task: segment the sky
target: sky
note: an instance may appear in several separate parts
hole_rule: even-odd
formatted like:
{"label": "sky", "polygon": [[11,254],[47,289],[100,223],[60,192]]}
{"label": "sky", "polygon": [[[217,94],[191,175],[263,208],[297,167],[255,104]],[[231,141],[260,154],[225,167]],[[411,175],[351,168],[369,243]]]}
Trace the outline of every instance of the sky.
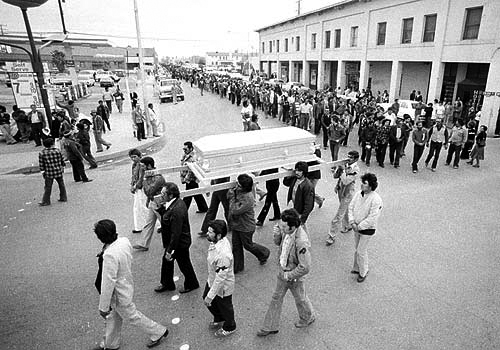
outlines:
{"label": "sky", "polygon": [[[225,51],[256,52],[258,48],[258,34],[253,31],[259,28],[293,17],[297,15],[297,0],[149,0],[137,0],[141,35],[143,39],[143,47],[155,47],[160,58],[166,56],[176,57],[196,55],[203,55],[208,51]],[[136,29],[133,0],[65,0],[63,8],[67,31],[71,33],[86,33],[103,35],[116,45],[137,47]],[[57,0],[48,0],[43,6],[27,10],[33,32],[45,32],[62,31],[62,27]],[[6,26],[7,32],[26,32],[20,9],[0,1],[0,25]],[[339,1],[340,0],[301,0],[301,13],[311,11]]]}

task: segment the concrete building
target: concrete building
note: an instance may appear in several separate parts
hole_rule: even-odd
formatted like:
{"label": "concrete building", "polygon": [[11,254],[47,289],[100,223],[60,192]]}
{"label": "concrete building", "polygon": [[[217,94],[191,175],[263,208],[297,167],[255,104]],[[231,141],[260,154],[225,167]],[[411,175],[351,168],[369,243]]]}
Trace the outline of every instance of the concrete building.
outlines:
{"label": "concrete building", "polygon": [[500,112],[500,5],[498,0],[347,0],[258,29],[259,37],[259,69],[269,74],[274,73],[286,81],[299,81],[313,89],[322,89],[325,85],[358,88],[369,88],[374,92],[388,90],[391,102],[394,98],[408,99],[412,90],[420,90],[425,100],[429,102],[448,99],[454,101],[458,96],[463,101],[482,107],[481,123],[487,125],[489,133],[494,131]]}
{"label": "concrete building", "polygon": [[[70,35],[63,43],[54,43],[49,46],[42,49],[40,53],[42,61],[48,63],[51,67],[51,51],[58,50],[64,52],[68,62],[75,67],[77,71],[85,69],[124,69],[127,65],[129,70],[139,66],[138,49],[131,47],[117,47],[112,45],[107,39],[97,38],[79,37],[75,35]],[[0,45],[0,66],[4,66],[5,62],[25,61],[29,61],[29,57],[23,50],[6,45]],[[0,42],[20,46],[31,52],[28,39],[26,34],[18,33],[8,33],[10,34],[0,35]],[[144,58],[144,64],[152,66],[158,63],[158,57],[154,48],[143,48]],[[41,47],[44,43],[43,39],[51,33],[34,33],[34,39],[37,47]]]}

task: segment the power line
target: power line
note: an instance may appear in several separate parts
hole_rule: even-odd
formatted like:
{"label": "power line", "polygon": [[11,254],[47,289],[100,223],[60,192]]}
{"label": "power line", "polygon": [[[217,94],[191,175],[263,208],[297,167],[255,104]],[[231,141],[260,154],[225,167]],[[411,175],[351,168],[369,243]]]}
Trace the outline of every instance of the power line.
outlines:
{"label": "power line", "polygon": [[[149,40],[162,41],[166,41],[189,42],[213,42],[219,40],[207,39],[184,39],[176,38],[158,37],[154,37],[142,36],[142,39]],[[92,33],[84,32],[80,32],[68,31],[69,34],[82,35],[88,36],[103,37],[107,37],[121,39],[136,39],[136,36],[119,35],[105,34]]]}

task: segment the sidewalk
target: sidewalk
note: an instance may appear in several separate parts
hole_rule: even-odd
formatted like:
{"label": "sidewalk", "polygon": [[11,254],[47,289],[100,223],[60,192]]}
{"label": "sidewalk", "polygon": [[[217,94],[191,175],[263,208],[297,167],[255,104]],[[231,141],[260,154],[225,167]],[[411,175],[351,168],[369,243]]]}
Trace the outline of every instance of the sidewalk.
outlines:
{"label": "sidewalk", "polygon": [[[130,101],[127,99],[124,103],[124,109],[122,114],[118,113],[113,103],[113,112],[110,117],[111,131],[103,135],[104,139],[112,144],[109,150],[104,149],[104,152],[96,153],[94,137],[91,130],[90,135],[92,146],[92,152],[98,163],[106,162],[111,160],[124,158],[128,156],[128,151],[133,148],[137,148],[144,153],[150,153],[156,151],[164,146],[165,142],[165,137],[152,137],[142,141],[138,141],[133,135],[133,131],[130,110]],[[34,142],[27,144],[20,143],[12,145],[7,145],[2,137],[0,144],[0,175],[11,174],[25,174],[38,172],[38,155],[44,146],[35,147]],[[95,87],[93,93],[90,97],[80,100],[75,103],[85,115],[90,117],[90,111],[96,108],[97,102],[101,97],[101,89]],[[69,162],[66,162],[66,170],[71,169]],[[86,167],[89,165],[84,161]]]}

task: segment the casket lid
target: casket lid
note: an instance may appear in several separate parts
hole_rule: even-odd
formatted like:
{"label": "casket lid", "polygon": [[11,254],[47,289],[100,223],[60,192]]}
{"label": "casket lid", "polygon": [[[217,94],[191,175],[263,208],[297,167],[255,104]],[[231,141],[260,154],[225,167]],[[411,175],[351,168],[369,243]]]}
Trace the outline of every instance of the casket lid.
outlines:
{"label": "casket lid", "polygon": [[201,138],[193,143],[197,151],[198,156],[202,157],[217,154],[237,153],[241,150],[247,151],[251,150],[275,148],[290,144],[301,144],[308,145],[312,143],[315,139],[314,135],[305,130],[294,127],[281,127],[245,132],[240,132],[206,136]]}

